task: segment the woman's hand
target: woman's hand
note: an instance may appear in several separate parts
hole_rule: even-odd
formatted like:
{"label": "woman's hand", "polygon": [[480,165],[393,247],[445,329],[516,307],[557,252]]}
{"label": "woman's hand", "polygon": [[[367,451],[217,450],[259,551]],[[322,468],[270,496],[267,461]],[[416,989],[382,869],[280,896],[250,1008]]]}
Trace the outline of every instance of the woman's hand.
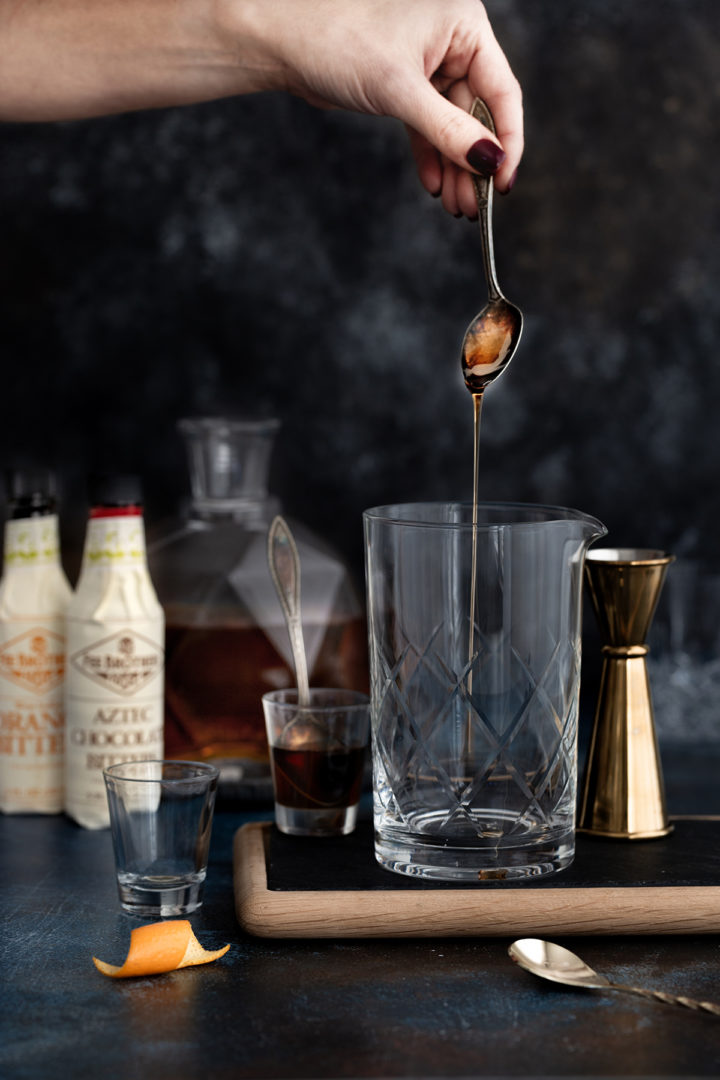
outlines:
{"label": "woman's hand", "polygon": [[[524,146],[521,90],[493,33],[483,4],[474,0],[274,0],[260,17],[260,35],[272,56],[269,66],[287,89],[320,107],[338,107],[401,119],[407,126],[421,182],[432,195],[440,195],[449,213],[476,216],[476,207],[468,167],[484,175],[494,174],[497,191],[506,192],[511,188]],[[475,96],[483,97],[494,116],[497,138],[468,113]]]}

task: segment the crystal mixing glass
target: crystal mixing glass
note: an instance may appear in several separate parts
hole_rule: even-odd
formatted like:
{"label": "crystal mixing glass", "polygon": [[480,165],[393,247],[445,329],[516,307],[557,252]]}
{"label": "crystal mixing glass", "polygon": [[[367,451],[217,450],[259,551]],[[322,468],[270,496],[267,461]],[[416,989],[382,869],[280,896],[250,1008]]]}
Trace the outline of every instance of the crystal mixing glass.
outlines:
{"label": "crystal mixing glass", "polygon": [[[584,555],[588,545],[606,531],[596,519],[569,509],[515,504],[479,504],[477,527],[473,526],[471,505],[437,503],[379,507],[365,512],[366,566],[370,631],[375,844],[376,858],[386,869],[440,880],[471,881],[529,877],[567,867],[574,855],[582,579]],[[473,531],[476,536],[476,582],[472,596]]]}

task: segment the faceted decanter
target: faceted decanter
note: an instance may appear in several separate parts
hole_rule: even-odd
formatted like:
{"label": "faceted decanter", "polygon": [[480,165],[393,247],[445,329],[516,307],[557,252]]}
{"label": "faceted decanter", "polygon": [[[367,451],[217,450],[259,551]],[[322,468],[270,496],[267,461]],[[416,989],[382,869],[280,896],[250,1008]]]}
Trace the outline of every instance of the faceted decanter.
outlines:
{"label": "faceted decanter", "polygon": [[[268,751],[261,701],[264,692],[296,685],[289,638],[267,563],[267,531],[280,503],[268,491],[269,465],[279,422],[199,418],[179,421],[188,452],[192,497],[184,522],[149,547],[150,567],[166,617],[165,756],[212,761],[220,766],[223,785],[240,784],[240,794],[252,794],[252,785],[269,777]],[[301,557],[303,625],[311,685],[365,690],[368,682],[366,628],[363,609],[348,571],[336,553],[295,520],[292,526]]]}

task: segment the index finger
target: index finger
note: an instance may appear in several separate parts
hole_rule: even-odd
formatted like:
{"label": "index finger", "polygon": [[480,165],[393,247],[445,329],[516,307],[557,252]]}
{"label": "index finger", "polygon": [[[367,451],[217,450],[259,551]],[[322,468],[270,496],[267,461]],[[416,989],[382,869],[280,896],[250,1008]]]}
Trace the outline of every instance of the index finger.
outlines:
{"label": "index finger", "polygon": [[497,137],[507,156],[494,177],[495,187],[502,192],[507,191],[520,162],[524,146],[522,90],[510,67],[509,63],[491,30],[485,37],[482,44],[474,54],[467,74],[467,83],[473,97],[480,97],[485,101],[493,116]]}

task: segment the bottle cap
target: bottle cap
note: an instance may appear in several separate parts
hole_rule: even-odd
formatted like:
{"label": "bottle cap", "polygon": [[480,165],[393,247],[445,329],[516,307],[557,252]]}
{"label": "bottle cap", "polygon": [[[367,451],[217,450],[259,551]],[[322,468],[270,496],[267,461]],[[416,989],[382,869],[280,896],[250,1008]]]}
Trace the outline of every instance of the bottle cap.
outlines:
{"label": "bottle cap", "polygon": [[56,492],[55,475],[50,469],[39,466],[24,466],[8,469],[5,476],[7,497],[10,502],[21,502],[30,506],[43,506],[54,500]]}
{"label": "bottle cap", "polygon": [[88,485],[91,506],[115,507],[134,506],[141,506],[143,501],[141,479],[135,475],[128,474],[124,475],[93,475],[89,478]]}

